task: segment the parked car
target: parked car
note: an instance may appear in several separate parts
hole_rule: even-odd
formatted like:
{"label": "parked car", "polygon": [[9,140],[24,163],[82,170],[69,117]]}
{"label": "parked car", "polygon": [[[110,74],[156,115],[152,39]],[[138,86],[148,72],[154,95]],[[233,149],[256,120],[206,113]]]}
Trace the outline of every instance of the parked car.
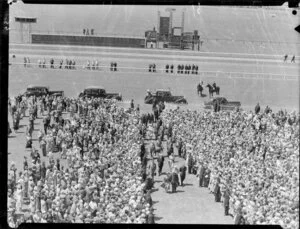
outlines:
{"label": "parked car", "polygon": [[156,91],[152,93],[148,90],[147,92],[147,96],[145,97],[144,102],[147,104],[153,104],[155,100],[157,102],[158,102],[162,101],[167,103],[186,104],[187,104],[187,100],[183,97],[185,96],[176,96],[172,95],[170,90],[168,89],[157,89]]}
{"label": "parked car", "polygon": [[97,98],[114,99],[119,100],[117,101],[122,101],[122,97],[121,93],[107,93],[105,89],[101,86],[88,86],[90,87],[86,87],[79,95],[79,97],[86,97],[90,98],[94,97]]}
{"label": "parked car", "polygon": [[64,96],[64,91],[50,91],[48,86],[34,85],[28,85],[26,90],[24,94],[23,95],[27,96],[27,97],[35,95],[36,96],[52,95],[55,96]]}
{"label": "parked car", "polygon": [[223,97],[216,97],[207,102],[204,102],[204,108],[207,109],[214,109],[214,104],[218,102],[219,102],[220,108],[220,110],[235,110],[236,108],[240,108],[241,104],[240,102],[236,101],[227,101],[227,99]]}

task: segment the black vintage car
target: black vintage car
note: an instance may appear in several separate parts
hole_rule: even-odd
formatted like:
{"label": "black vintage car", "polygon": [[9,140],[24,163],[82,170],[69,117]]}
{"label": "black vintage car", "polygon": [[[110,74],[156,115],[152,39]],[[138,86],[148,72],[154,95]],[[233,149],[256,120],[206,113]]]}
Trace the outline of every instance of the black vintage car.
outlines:
{"label": "black vintage car", "polygon": [[240,108],[241,104],[240,102],[236,101],[227,101],[227,99],[223,97],[216,97],[211,100],[212,101],[204,102],[204,108],[207,109],[214,109],[214,104],[217,102],[219,102],[220,108],[220,110],[235,110],[236,108]]}
{"label": "black vintage car", "polygon": [[165,89],[158,89],[153,93],[151,93],[148,89],[147,94],[146,98],[145,96],[144,102],[147,104],[152,104],[155,102],[153,101],[159,102],[161,101],[169,103],[183,104],[187,104],[187,100],[183,97],[185,96],[173,96],[170,91],[171,90]]}
{"label": "black vintage car", "polygon": [[64,91],[50,91],[49,88],[50,87],[38,85],[28,85],[26,91],[23,95],[27,96],[28,97],[35,95],[36,96],[45,96],[49,95],[56,96],[64,96]]}
{"label": "black vintage car", "polygon": [[117,101],[122,101],[122,97],[121,93],[107,93],[105,89],[101,86],[90,86],[86,88],[79,94],[79,97],[83,97],[92,98],[92,97],[97,98],[114,99],[119,100]]}

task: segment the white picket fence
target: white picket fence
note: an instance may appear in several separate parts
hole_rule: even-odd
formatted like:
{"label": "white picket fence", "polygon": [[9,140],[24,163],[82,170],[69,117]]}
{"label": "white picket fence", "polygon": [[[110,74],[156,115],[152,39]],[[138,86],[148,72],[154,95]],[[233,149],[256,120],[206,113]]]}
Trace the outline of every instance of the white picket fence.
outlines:
{"label": "white picket fence", "polygon": [[58,64],[55,65],[54,68],[50,68],[50,64],[45,64],[45,68],[39,67],[39,63],[27,63],[25,67],[25,63],[14,62],[9,64],[12,66],[24,66],[24,68],[33,68],[37,68],[43,70],[56,70],[83,71],[96,72],[100,71],[105,72],[124,73],[128,73],[135,74],[133,73],[146,74],[163,74],[166,76],[179,75],[183,77],[215,77],[217,78],[222,77],[232,79],[242,79],[240,78],[249,79],[257,79],[280,80],[286,80],[299,81],[299,75],[280,74],[260,73],[236,72],[212,71],[198,71],[198,74],[191,74],[191,70],[189,74],[177,74],[177,66],[174,66],[173,73],[170,73],[170,68],[167,74],[165,68],[156,68],[156,72],[149,72],[149,68],[127,67],[117,67],[117,71],[110,71],[111,66],[107,65],[98,65],[97,69],[88,69],[86,65],[76,65],[74,69],[65,69],[65,65],[62,66],[62,69],[60,69]]}

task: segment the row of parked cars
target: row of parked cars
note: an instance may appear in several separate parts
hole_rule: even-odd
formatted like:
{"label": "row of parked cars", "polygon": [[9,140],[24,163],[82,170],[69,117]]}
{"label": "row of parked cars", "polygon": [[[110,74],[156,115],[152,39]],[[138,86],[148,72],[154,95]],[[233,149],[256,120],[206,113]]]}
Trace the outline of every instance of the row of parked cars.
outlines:
{"label": "row of parked cars", "polygon": [[[148,89],[147,94],[144,100],[145,104],[152,104],[155,102],[160,102],[160,101],[168,103],[183,104],[187,104],[188,102],[184,96],[176,96],[172,95],[170,89],[157,89],[156,91],[152,92]],[[91,97],[110,99],[115,99],[119,101],[123,100],[121,93],[110,93],[106,92],[105,88],[101,86],[90,86],[85,88],[82,92],[79,93],[78,97],[82,97],[93,98]],[[26,90],[26,91],[23,95],[27,96],[27,97],[35,95],[36,96],[52,95],[53,96],[64,96],[64,91],[51,91],[48,86],[34,85],[29,85]],[[241,106],[241,102],[229,102],[226,98],[222,97],[217,97],[209,101],[204,103],[204,107],[207,109],[213,109],[216,102],[220,105],[220,110],[233,110]]]}

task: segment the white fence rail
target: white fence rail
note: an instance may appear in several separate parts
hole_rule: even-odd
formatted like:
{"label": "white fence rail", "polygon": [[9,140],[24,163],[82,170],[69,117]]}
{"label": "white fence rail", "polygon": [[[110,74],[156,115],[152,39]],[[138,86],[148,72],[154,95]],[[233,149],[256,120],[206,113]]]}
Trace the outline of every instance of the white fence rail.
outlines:
{"label": "white fence rail", "polygon": [[[191,69],[189,74],[181,73],[177,73],[177,66],[175,66],[172,73],[170,73],[170,68],[167,74],[165,68],[156,68],[156,72],[149,72],[149,68],[127,67],[121,66],[117,66],[117,71],[111,71],[111,66],[107,65],[99,65],[93,69],[92,67],[88,68],[87,69],[87,65],[82,65],[80,64],[75,66],[75,69],[67,69],[65,64],[60,69],[58,64],[55,64],[53,69],[49,63],[45,64],[45,67],[37,63],[25,63],[27,64],[16,62],[10,63],[11,66],[17,66],[27,68],[37,68],[43,70],[58,70],[62,71],[66,70],[70,71],[99,72],[109,72],[126,73],[130,73],[135,74],[133,73],[146,74],[165,74],[166,76],[179,75],[183,77],[189,77],[189,76],[193,77],[197,76],[202,77],[221,77],[233,79],[242,79],[240,78],[249,79],[256,79],[279,80],[288,80],[299,81],[299,75],[280,74],[260,73],[236,72],[211,71],[197,71],[197,74],[191,74]],[[185,72],[185,70],[182,71]]]}

